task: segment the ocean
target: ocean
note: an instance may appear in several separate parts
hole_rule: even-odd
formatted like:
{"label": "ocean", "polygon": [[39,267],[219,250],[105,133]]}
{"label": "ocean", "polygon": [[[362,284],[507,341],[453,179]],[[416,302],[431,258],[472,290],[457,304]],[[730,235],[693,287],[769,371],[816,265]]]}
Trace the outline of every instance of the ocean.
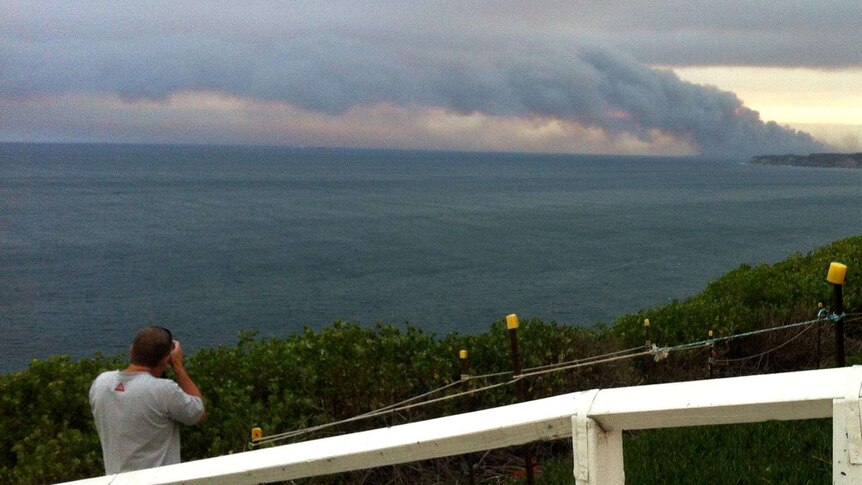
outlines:
{"label": "ocean", "polygon": [[583,326],[612,322],[615,316],[684,298],[740,264],[771,263],[862,231],[862,171],[749,165],[732,160],[676,158],[259,147],[41,144],[0,144],[0,373],[21,370],[33,359],[62,353],[77,357],[125,352],[136,329],[152,324],[170,327],[189,353],[202,347],[234,343],[240,330],[259,330],[262,336],[286,336],[308,327],[321,328],[339,320],[416,326],[435,334],[482,332],[509,313]]}

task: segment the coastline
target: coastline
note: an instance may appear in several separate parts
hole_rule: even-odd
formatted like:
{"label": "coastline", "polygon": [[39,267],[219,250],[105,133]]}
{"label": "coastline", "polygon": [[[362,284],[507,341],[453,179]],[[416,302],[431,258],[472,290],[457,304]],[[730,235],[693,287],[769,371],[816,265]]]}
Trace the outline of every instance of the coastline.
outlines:
{"label": "coastline", "polygon": [[830,168],[858,169],[862,168],[862,153],[814,153],[809,155],[795,155],[791,154],[779,155],[761,155],[752,157],[749,163],[760,165],[775,165]]}

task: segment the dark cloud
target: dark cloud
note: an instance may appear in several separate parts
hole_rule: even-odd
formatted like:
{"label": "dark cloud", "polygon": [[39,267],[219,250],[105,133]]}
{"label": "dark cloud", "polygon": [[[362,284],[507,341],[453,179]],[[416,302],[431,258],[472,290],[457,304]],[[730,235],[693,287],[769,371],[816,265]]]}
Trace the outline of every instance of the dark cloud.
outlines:
{"label": "dark cloud", "polygon": [[[708,1],[686,0],[625,0],[609,2],[583,0],[552,2],[485,2],[471,10],[445,9],[443,22],[457,32],[480,32],[483,37],[492,39],[494,32],[505,32],[505,36],[542,45],[559,47],[587,43],[601,46],[613,51],[622,50],[642,63],[680,66],[705,65],[738,65],[817,68],[828,69],[862,67],[862,49],[856,48],[859,33],[862,29],[862,2],[851,0],[802,1],[764,0],[753,2],[746,0]],[[437,11],[422,13],[433,18]],[[399,15],[410,15],[402,10]]]}
{"label": "dark cloud", "polygon": [[126,99],[161,99],[180,91],[215,91],[248,98],[283,101],[308,110],[336,114],[354,107],[388,103],[401,106],[439,107],[462,113],[479,112],[492,115],[557,117],[616,133],[629,133],[646,141],[656,129],[692,144],[704,153],[745,155],[764,152],[809,152],[825,148],[809,136],[762,121],[733,94],[681,81],[672,73],[648,67],[645,63],[680,64],[733,63],[800,64],[799,53],[819,48],[826,54],[805,56],[825,67],[862,64],[862,50],[839,48],[859,28],[858,2],[823,2],[788,5],[783,2],[704,2],[646,3],[570,2],[537,6],[533,3],[456,3],[413,6],[385,3],[290,4],[288,8],[265,3],[226,7],[215,4],[209,11],[181,3],[42,4],[35,8],[23,3],[0,7],[9,11],[0,34],[0,96],[18,98],[42,94],[81,93],[114,93]]}

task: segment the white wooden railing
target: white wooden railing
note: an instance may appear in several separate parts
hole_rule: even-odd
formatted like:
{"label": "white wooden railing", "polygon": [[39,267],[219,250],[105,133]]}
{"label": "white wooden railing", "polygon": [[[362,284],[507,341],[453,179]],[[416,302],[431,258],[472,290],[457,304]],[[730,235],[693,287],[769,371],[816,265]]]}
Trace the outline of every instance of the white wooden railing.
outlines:
{"label": "white wooden railing", "polygon": [[391,427],[263,449],[158,468],[71,482],[80,485],[157,484],[253,484],[316,476],[474,452],[544,440],[573,437],[574,477],[578,485],[624,484],[622,430],[628,430],[833,417],[833,484],[862,483],[862,422],[860,418],[860,391],[862,387],[862,366],[841,368],[578,392],[518,404]]}

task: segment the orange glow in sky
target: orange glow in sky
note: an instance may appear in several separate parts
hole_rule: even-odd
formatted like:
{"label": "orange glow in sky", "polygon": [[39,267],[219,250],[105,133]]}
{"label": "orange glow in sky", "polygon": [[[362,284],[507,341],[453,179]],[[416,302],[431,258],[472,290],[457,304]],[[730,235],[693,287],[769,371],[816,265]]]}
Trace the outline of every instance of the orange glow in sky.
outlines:
{"label": "orange glow in sky", "polygon": [[848,150],[862,150],[862,69],[828,70],[730,66],[670,68],[682,79],[698,84],[712,85],[724,90],[734,92],[750,108],[759,112],[764,121],[773,121],[810,132],[825,141],[837,144],[840,148]]}

